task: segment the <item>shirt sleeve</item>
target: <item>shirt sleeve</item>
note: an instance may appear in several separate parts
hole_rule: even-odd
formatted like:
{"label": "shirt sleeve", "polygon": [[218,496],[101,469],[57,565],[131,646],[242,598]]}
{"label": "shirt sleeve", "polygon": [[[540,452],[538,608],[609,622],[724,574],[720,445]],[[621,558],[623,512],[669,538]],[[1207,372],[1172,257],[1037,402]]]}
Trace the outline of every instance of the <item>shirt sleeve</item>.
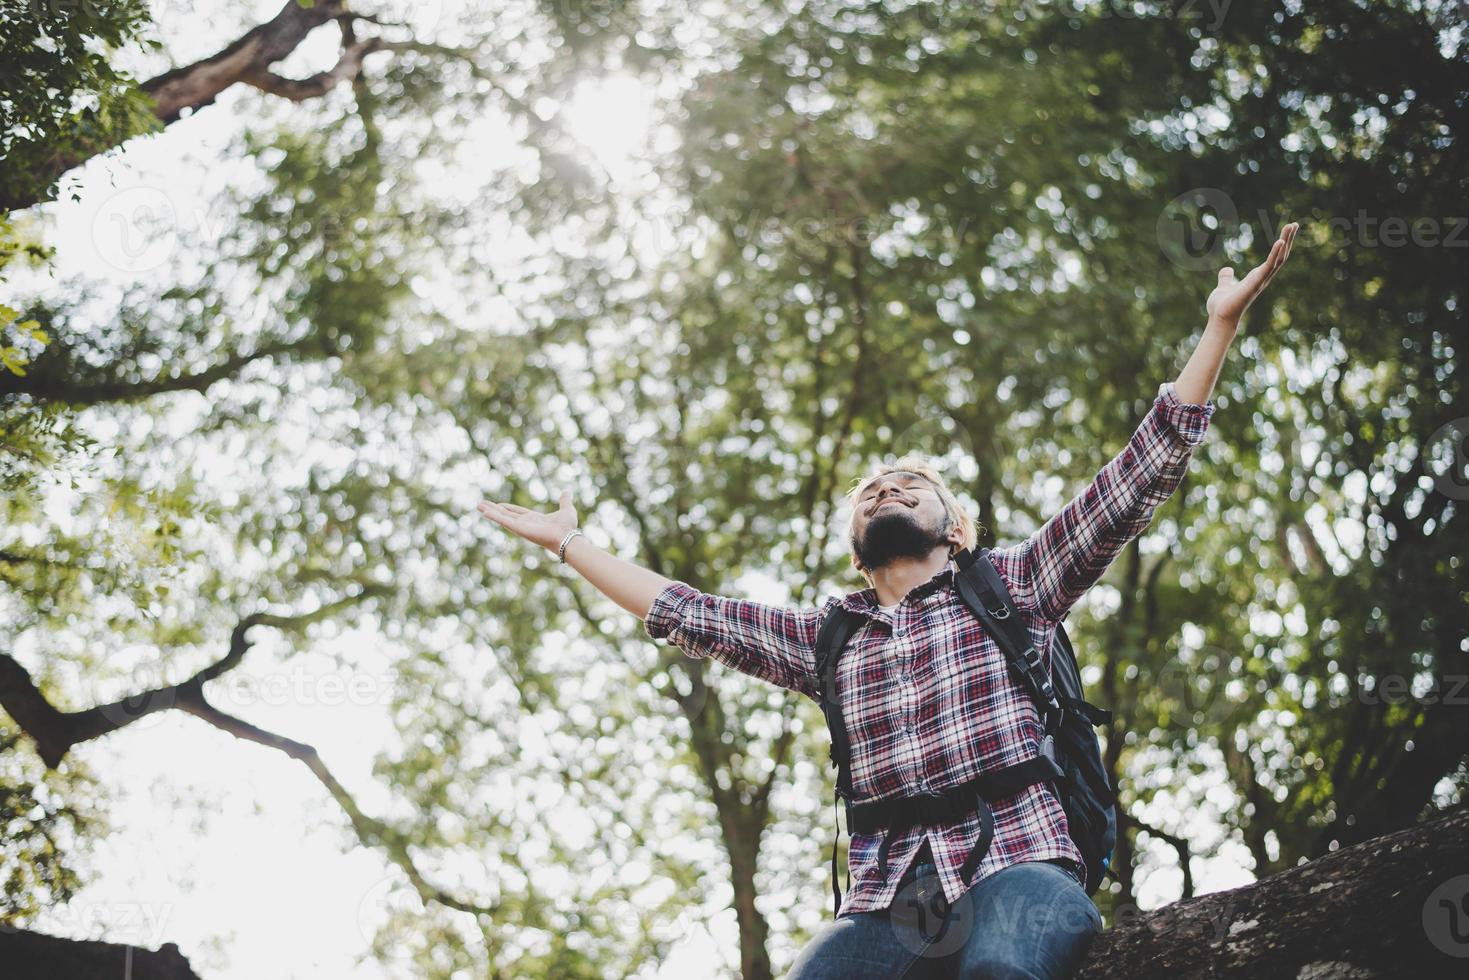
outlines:
{"label": "shirt sleeve", "polygon": [[647,634],[655,640],[668,640],[692,658],[713,658],[729,667],[817,700],[815,645],[822,617],[839,599],[830,596],[820,608],[794,609],[703,593],[680,581],[668,586],[657,596],[644,621]]}
{"label": "shirt sleeve", "polygon": [[1171,381],[1160,385],[1155,402],[1123,450],[1098,472],[1090,484],[1021,544],[993,551],[994,562],[1014,594],[1016,603],[1049,620],[1059,620],[1106,571],[1125,546],[1148,526],[1157,507],[1167,500],[1182,481],[1195,448],[1202,443],[1216,406],[1211,399],[1200,405],[1181,402]]}

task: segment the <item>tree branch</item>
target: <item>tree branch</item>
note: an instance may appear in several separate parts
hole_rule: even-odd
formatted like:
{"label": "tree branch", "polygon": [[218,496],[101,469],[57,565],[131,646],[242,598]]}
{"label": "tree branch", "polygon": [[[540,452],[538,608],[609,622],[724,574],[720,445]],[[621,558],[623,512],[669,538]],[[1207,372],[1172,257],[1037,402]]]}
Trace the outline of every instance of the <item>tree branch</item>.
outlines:
{"label": "tree branch", "polygon": [[338,61],[332,68],[303,79],[286,78],[264,68],[252,68],[241,75],[242,81],[262,91],[296,102],[302,102],[323,96],[342,81],[356,78],[360,74],[366,55],[388,49],[388,44],[378,37],[350,44],[343,49]]}
{"label": "tree branch", "polygon": [[1249,885],[1178,902],[1144,914],[1125,907],[1117,910],[1112,928],[1096,939],[1078,976],[1082,980],[1163,977],[1178,980],[1231,977],[1348,978],[1402,976],[1453,976],[1462,973],[1462,923],[1449,903],[1462,901],[1465,890],[1454,883],[1469,864],[1469,808],[1462,807],[1436,820],[1335,852]]}
{"label": "tree branch", "polygon": [[196,110],[212,103],[220,93],[253,72],[264,71],[293,52],[310,32],[322,25],[345,15],[344,3],[340,0],[326,0],[308,5],[295,0],[287,1],[271,20],[252,29],[214,55],[188,65],[177,68],[144,82],[140,88],[154,99],[156,117],[165,124],[173,123],[187,110]]}
{"label": "tree branch", "polygon": [[0,654],[0,704],[37,744],[38,753],[49,768],[56,768],[74,745],[114,732],[144,717],[169,708],[184,711],[231,735],[275,750],[305,765],[344,811],[362,845],[381,848],[406,875],[423,901],[474,914],[492,914],[498,907],[463,900],[430,883],[416,865],[405,836],[387,824],[367,815],[330,771],[313,746],[270,732],[218,709],[207,700],[203,685],[238,666],[249,648],[248,631],[258,625],[295,632],[383,590],[377,586],[364,586],[360,591],[304,614],[282,615],[260,612],[245,616],[232,631],[227,654],[179,684],[157,688],[120,701],[75,712],[61,712],[49,703],[33,682],[28,672],[11,656]]}
{"label": "tree branch", "polygon": [[194,373],[178,375],[161,375],[137,381],[111,379],[92,381],[70,372],[31,373],[24,376],[0,376],[0,396],[24,394],[43,402],[62,402],[75,407],[87,407],[104,403],[134,402],[162,393],[190,390],[202,393],[218,382],[234,376],[254,361],[288,352],[302,345],[288,342],[272,342],[252,351],[235,353],[215,365]]}
{"label": "tree branch", "polygon": [[256,624],[294,631],[381,591],[380,587],[366,586],[358,592],[305,614],[286,616],[258,613],[245,616],[232,631],[229,649],[224,657],[179,684],[158,687],[106,704],[72,712],[62,711],[53,706],[41,692],[26,669],[9,654],[0,654],[0,704],[36,744],[38,753],[48,768],[55,769],[74,746],[111,733],[159,711],[175,707],[191,688],[202,688],[202,684],[239,665],[249,645],[246,633]]}

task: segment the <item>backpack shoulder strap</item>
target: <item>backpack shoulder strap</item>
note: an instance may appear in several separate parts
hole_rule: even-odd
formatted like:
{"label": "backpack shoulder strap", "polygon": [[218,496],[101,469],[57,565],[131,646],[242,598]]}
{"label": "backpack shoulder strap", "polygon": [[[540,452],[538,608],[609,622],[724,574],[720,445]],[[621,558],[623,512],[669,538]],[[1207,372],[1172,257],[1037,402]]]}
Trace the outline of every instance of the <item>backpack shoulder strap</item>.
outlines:
{"label": "backpack shoulder strap", "polygon": [[1035,700],[1042,713],[1047,731],[1053,731],[1053,723],[1058,722],[1063,710],[1051,680],[1041,661],[1010,592],[990,559],[989,549],[984,549],[970,561],[961,562],[956,584],[961,597],[996,640],[1011,667]]}
{"label": "backpack shoulder strap", "polygon": [[[853,632],[862,624],[862,617],[845,610],[839,603],[833,605],[823,619],[819,630],[815,651],[817,698],[826,720],[830,735],[832,764],[836,769],[836,806],[845,799],[850,807],[853,794],[850,770],[850,744],[836,687],[837,668],[841,654]],[[837,862],[840,827],[838,822],[832,848],[831,867],[834,901],[833,916],[839,915],[842,899],[837,874]],[[847,886],[850,891],[850,867]]]}
{"label": "backpack shoulder strap", "polygon": [[839,797],[850,800],[852,795],[850,771],[850,744],[836,687],[837,667],[841,654],[851,636],[861,624],[862,618],[836,603],[826,615],[821,624],[815,650],[818,701],[825,716],[831,737],[831,760],[837,771],[836,784]]}
{"label": "backpack shoulder strap", "polygon": [[1064,626],[1058,622],[1051,650],[1051,660],[1052,676],[1063,706],[1068,710],[1081,714],[1093,725],[1109,724],[1114,714],[1109,710],[1095,706],[1086,700],[1078,664],[1073,647]]}

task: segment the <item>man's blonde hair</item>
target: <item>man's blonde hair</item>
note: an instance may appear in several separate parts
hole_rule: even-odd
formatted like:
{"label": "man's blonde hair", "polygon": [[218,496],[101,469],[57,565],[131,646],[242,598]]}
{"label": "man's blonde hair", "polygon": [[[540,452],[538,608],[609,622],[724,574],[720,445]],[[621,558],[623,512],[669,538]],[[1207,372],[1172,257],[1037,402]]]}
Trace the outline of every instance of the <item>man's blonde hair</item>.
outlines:
{"label": "man's blonde hair", "polygon": [[[947,512],[951,527],[956,524],[962,530],[962,548],[973,550],[976,546],[981,527],[962,507],[928,457],[917,455],[906,455],[890,464],[880,463],[865,477],[858,478],[846,494],[852,506],[846,535],[850,543],[857,513],[857,502],[861,494],[873,480],[890,473],[903,472],[916,474],[933,485]],[[870,574],[860,566],[854,547],[851,557],[851,563],[871,586],[872,580]]]}

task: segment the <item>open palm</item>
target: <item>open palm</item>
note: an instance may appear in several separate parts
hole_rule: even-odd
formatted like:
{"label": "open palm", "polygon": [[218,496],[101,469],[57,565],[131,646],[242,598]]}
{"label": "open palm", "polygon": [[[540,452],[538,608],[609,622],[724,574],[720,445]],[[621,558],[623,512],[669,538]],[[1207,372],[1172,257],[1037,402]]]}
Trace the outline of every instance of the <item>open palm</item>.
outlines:
{"label": "open palm", "polygon": [[1226,267],[1219,272],[1218,284],[1207,300],[1206,309],[1210,318],[1237,326],[1247,308],[1269,283],[1288,258],[1299,224],[1292,222],[1284,227],[1266,259],[1243,279],[1236,281],[1233,269]]}
{"label": "open palm", "polygon": [[518,536],[553,551],[559,550],[561,539],[578,525],[578,515],[571,502],[571,489],[562,491],[557,510],[547,513],[541,513],[508,503],[481,501],[476,510]]}

